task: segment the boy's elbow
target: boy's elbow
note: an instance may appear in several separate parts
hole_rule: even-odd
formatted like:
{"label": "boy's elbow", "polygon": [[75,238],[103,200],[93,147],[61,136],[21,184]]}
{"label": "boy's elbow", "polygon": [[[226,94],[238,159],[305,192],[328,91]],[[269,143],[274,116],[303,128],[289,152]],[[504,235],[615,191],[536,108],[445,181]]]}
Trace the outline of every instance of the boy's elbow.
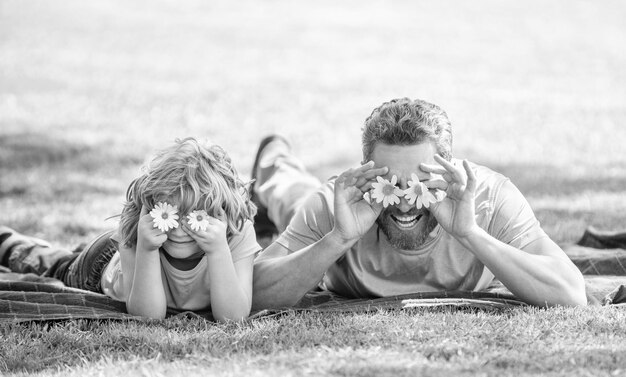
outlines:
{"label": "boy's elbow", "polygon": [[137,310],[128,310],[129,314],[146,318],[160,320],[165,318],[166,316],[166,312],[164,311],[154,311],[156,312]]}
{"label": "boy's elbow", "polygon": [[250,313],[250,308],[246,311],[235,312],[227,313],[217,313],[213,312],[213,317],[217,322],[224,323],[230,323],[234,322],[236,323],[240,323],[244,321],[249,317]]}
{"label": "boy's elbow", "polygon": [[134,316],[140,316],[145,318],[156,319],[164,319],[166,316],[166,308],[157,308],[159,309],[152,308],[148,308],[142,305],[136,305],[131,302],[127,302],[127,312]]}

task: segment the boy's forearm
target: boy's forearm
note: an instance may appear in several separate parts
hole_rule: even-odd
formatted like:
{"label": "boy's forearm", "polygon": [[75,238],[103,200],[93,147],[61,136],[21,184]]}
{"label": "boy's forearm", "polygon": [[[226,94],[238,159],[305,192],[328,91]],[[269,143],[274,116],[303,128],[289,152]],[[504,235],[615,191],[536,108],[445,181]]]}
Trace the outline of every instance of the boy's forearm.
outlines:
{"label": "boy's forearm", "polygon": [[229,249],[208,255],[208,269],[210,285],[211,307],[212,313],[215,319],[219,321],[239,321],[248,317],[251,309],[251,298],[242,285],[243,284],[236,272]]}
{"label": "boy's forearm", "polygon": [[157,250],[151,251],[137,250],[136,257],[135,269],[131,288],[127,303],[127,309],[130,314],[152,318],[161,319],[165,317],[167,304],[161,276],[161,269],[159,252]]}
{"label": "boy's forearm", "polygon": [[298,251],[285,256],[262,259],[255,262],[254,277],[253,309],[257,310],[295,305],[308,292],[317,286],[330,266],[334,263],[353,245],[355,241],[344,241],[331,232],[318,241]]}

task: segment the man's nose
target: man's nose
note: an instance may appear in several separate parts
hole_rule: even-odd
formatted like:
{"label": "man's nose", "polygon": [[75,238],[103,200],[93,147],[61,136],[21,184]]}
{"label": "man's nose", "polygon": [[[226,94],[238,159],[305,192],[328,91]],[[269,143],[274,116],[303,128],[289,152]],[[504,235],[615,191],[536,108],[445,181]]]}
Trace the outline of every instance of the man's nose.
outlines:
{"label": "man's nose", "polygon": [[413,206],[408,203],[407,199],[403,196],[404,197],[400,197],[400,203],[396,206],[401,212],[405,213],[409,212],[412,208]]}

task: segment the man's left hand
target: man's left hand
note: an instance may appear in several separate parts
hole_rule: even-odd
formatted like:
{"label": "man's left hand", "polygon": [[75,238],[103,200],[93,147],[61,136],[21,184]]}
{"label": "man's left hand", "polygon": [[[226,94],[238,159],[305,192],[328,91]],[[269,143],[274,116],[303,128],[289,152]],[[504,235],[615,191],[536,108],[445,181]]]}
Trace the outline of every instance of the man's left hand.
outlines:
{"label": "man's left hand", "polygon": [[439,189],[445,191],[447,195],[441,202],[431,204],[430,210],[444,230],[459,240],[465,238],[471,234],[478,226],[475,219],[475,193],[477,184],[476,177],[467,160],[462,161],[463,168],[446,160],[439,155],[435,155],[434,159],[440,165],[420,164],[420,169],[425,172],[439,175],[444,179],[425,181],[424,184],[430,189]]}

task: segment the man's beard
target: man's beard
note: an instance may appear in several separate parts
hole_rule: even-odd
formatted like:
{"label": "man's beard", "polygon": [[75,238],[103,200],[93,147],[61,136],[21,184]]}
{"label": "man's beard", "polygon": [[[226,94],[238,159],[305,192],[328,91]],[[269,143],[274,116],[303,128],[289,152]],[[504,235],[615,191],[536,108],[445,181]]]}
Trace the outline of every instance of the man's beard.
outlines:
{"label": "man's beard", "polygon": [[[430,233],[434,230],[438,223],[436,219],[432,213],[424,209],[420,210],[415,209],[405,214],[400,212],[392,207],[390,207],[382,211],[376,221],[380,229],[387,238],[392,246],[398,249],[405,250],[416,250],[425,243],[428,238]],[[398,217],[407,216],[418,216],[416,226],[410,229],[404,230],[397,225],[396,221],[392,216]]]}

